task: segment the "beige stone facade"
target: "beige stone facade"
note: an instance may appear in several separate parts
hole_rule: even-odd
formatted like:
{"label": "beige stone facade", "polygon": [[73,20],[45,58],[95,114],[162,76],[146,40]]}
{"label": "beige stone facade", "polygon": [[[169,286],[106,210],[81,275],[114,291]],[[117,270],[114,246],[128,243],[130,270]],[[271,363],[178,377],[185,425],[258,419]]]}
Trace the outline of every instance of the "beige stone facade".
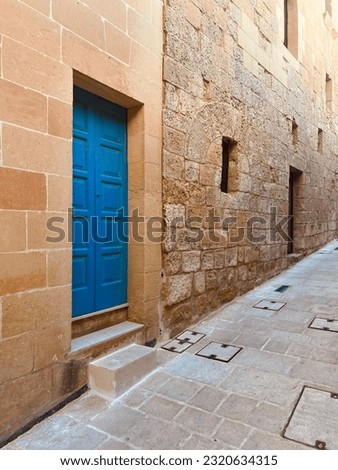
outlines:
{"label": "beige stone facade", "polygon": [[[338,12],[337,3],[320,0],[289,0],[288,5],[288,28],[286,36],[284,26],[284,1],[280,0],[167,0],[165,17],[164,102],[163,199],[167,230],[163,253],[164,278],[163,295],[165,303],[162,318],[164,330],[174,334],[203,315],[281,271],[297,258],[310,253],[337,235],[337,169],[338,43],[337,38]],[[289,214],[289,185],[293,184],[294,240],[293,246],[274,231],[274,226]],[[227,192],[222,192],[222,154],[230,142]]]}
{"label": "beige stone facade", "polygon": [[[285,33],[284,0],[0,0],[0,338],[0,443],[86,385],[88,359],[106,351],[78,351],[73,346],[83,335],[127,320],[144,325],[136,339],[141,342],[170,337],[220,305],[286,268],[289,264],[337,236],[337,205],[338,9],[333,0],[290,0],[288,27]],[[137,228],[142,240],[129,230],[128,303],[118,310],[104,312],[84,322],[72,320],[72,236],[68,226],[72,203],[72,125],[74,85],[127,109],[128,161],[128,209],[131,216],[136,208],[143,221]],[[48,222],[54,217],[59,218],[65,238],[57,244],[48,241]],[[278,223],[292,211],[294,224],[282,225],[288,234],[293,233],[293,244],[282,238]],[[164,216],[164,242],[158,239],[160,217]],[[112,348],[127,342],[123,334],[118,342],[108,344]],[[149,238],[149,227],[156,227],[156,237]]]}
{"label": "beige stone facade", "polygon": [[[78,86],[128,109],[128,139],[129,211],[137,208],[144,217],[161,216],[162,15],[162,2],[155,0],[0,0],[0,124],[1,146],[0,169],[0,293],[1,297],[0,376],[0,442],[86,383],[86,371],[81,361],[77,361],[71,350],[72,324],[71,289],[72,272],[71,268],[72,252],[67,219],[72,203],[72,137],[73,85]],[[156,337],[158,330],[158,305],[160,297],[160,272],[161,246],[143,242],[135,244],[131,239],[129,250],[128,308],[127,319],[146,325],[144,340]],[[66,234],[65,241],[57,243],[47,242],[47,220],[55,216],[65,219],[60,226]]]}

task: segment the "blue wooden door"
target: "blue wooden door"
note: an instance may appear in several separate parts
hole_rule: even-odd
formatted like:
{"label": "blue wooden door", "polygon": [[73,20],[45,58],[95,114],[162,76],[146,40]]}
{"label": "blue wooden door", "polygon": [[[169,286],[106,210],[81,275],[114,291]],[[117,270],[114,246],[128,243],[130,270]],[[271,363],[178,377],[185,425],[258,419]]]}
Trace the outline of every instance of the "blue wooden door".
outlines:
{"label": "blue wooden door", "polygon": [[126,110],[79,88],[74,88],[73,136],[73,252],[72,309],[74,317],[118,306],[127,302],[127,240],[123,235],[123,215],[127,215],[127,173]]}

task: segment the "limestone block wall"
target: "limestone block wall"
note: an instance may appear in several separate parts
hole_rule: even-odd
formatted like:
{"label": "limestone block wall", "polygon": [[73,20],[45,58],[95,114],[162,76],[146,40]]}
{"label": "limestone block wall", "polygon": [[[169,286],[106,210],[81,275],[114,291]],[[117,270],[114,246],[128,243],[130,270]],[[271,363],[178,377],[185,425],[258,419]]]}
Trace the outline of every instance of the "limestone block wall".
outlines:
{"label": "limestone block wall", "polygon": [[[86,383],[86,368],[72,359],[71,346],[71,235],[69,231],[68,209],[72,207],[72,106],[74,85],[84,88],[128,109],[128,145],[129,209],[138,208],[141,217],[161,216],[162,12],[162,1],[154,0],[0,0],[0,298],[0,442]],[[130,243],[129,264],[129,319],[146,324],[148,339],[158,335],[158,307],[160,295],[161,246],[144,241]],[[45,241],[49,234],[46,222],[53,216],[63,218],[58,225],[64,232],[64,240],[58,244]]]}
{"label": "limestone block wall", "polygon": [[[284,1],[280,0],[167,0],[165,10],[164,108],[163,151],[163,201],[166,224],[166,237],[163,246],[163,261],[164,265],[162,326],[167,335],[174,334],[203,315],[281,271],[297,258],[310,253],[337,235],[337,115],[338,85],[337,40],[338,8],[332,1],[332,12],[326,11],[324,0],[297,0],[290,2],[288,49],[284,44]],[[288,241],[275,231],[277,226],[289,212],[290,167],[294,170],[294,241],[293,254],[288,254]],[[222,157],[227,140],[230,144],[228,192],[221,192]]]}

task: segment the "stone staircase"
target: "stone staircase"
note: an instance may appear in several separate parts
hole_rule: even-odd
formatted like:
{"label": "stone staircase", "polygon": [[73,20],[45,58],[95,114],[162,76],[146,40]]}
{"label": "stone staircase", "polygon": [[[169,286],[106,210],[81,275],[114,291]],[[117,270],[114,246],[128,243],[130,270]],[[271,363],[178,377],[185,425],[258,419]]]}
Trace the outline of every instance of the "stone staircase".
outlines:
{"label": "stone staircase", "polygon": [[[121,322],[93,331],[98,325],[97,319],[86,319],[77,325],[71,344],[70,360],[85,364],[88,375],[84,369],[84,374],[77,388],[88,383],[92,392],[108,400],[113,400],[124,393],[157,367],[157,350],[142,345],[145,343],[145,327],[141,324],[125,320],[120,316]],[[111,322],[112,318],[108,318],[103,321]],[[87,334],[82,334],[87,331]]]}

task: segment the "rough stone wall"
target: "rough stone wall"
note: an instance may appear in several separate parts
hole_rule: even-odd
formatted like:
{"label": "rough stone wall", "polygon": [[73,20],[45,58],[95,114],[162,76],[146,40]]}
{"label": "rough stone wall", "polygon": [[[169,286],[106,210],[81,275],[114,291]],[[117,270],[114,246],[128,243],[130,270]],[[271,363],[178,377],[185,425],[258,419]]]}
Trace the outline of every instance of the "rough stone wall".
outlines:
{"label": "rough stone wall", "polygon": [[[162,320],[164,332],[172,335],[210,311],[286,268],[290,262],[313,251],[337,235],[337,110],[337,39],[338,9],[334,4],[331,17],[325,10],[325,0],[298,0],[295,20],[290,26],[289,51],[284,45],[284,27],[283,0],[167,0],[165,12],[163,187],[163,200],[166,225],[166,237],[163,247],[164,276],[163,281],[164,306]],[[287,241],[278,235],[274,236],[274,225],[288,214],[290,166],[302,172],[295,180],[294,254],[288,256]],[[229,171],[229,193],[220,192],[223,136],[236,142],[230,154]],[[333,101],[326,103],[326,73],[333,80]],[[322,130],[323,144],[318,143],[318,129]]]}
{"label": "rough stone wall", "polygon": [[[72,308],[71,303],[72,250],[68,228],[68,209],[72,207],[72,118],[73,84],[78,85],[128,109],[129,208],[139,208],[139,213],[147,218],[161,215],[162,14],[162,1],[153,0],[0,0],[0,291],[0,442],[85,384],[87,380],[86,364],[73,358],[71,347]],[[129,285],[129,318],[146,324],[148,338],[156,337],[158,330],[158,304],[160,300],[161,247],[137,242],[130,244]],[[63,218],[64,223],[56,224],[66,233],[63,242],[48,243],[46,237],[56,235],[47,230],[46,221],[54,216]]]}

